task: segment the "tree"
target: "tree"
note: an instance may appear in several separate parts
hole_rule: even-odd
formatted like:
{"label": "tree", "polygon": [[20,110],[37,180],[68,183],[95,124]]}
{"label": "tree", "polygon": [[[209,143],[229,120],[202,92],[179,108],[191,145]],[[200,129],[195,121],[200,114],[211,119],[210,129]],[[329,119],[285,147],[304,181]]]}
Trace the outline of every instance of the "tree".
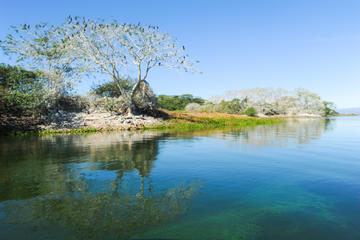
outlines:
{"label": "tree", "polygon": [[28,71],[17,66],[13,66],[2,64],[0,64],[0,113],[22,114],[27,113],[32,113],[41,105],[43,101],[44,89],[44,84],[43,80],[40,76],[39,72],[32,71]]}
{"label": "tree", "polygon": [[233,114],[239,114],[243,113],[246,108],[247,104],[247,98],[242,99],[242,100],[236,98],[229,101],[224,101],[224,100],[219,103],[218,107],[217,107],[219,112],[221,112]]}
{"label": "tree", "polygon": [[73,50],[72,46],[70,45],[65,32],[63,28],[47,24],[38,24],[33,27],[24,23],[18,27],[12,26],[13,32],[7,35],[6,40],[0,42],[4,52],[8,55],[14,55],[17,57],[17,61],[32,69],[40,70],[43,78],[47,80],[47,86],[49,93],[57,95],[66,92],[72,84],[75,77],[80,75],[78,69],[75,69],[75,63],[78,57]]}
{"label": "tree", "polygon": [[320,96],[305,89],[296,89],[292,91],[288,91],[280,88],[279,89],[265,88],[255,88],[251,89],[225,92],[225,94],[213,97],[209,100],[220,106],[222,101],[230,101],[233,99],[247,99],[247,103],[246,106],[252,106],[260,113],[268,115],[285,114],[295,115],[302,114],[312,114],[323,115],[324,105],[320,97]]}
{"label": "tree", "polygon": [[325,116],[333,115],[338,114],[335,109],[336,109],[335,104],[332,102],[325,101],[323,102],[324,106],[324,112]]}
{"label": "tree", "polygon": [[254,107],[250,107],[245,110],[245,114],[248,116],[254,117],[257,116],[257,112],[255,108]]}
{"label": "tree", "polygon": [[[67,22],[66,29],[67,35],[78,53],[83,59],[82,66],[87,68],[90,71],[96,71],[108,75],[116,84],[129,109],[129,113],[134,112],[141,105],[137,102],[146,98],[152,99],[152,92],[146,81],[150,70],[156,67],[181,68],[187,71],[194,71],[193,64],[185,53],[185,47],[178,47],[174,38],[167,34],[160,32],[158,27],[126,24],[121,25],[118,21],[106,22],[103,20],[94,21],[89,19],[76,17],[69,17]],[[137,80],[133,87],[129,90],[125,89],[122,84],[123,76],[125,72],[134,70],[135,69],[137,73]],[[149,108],[155,107],[151,104]]]}

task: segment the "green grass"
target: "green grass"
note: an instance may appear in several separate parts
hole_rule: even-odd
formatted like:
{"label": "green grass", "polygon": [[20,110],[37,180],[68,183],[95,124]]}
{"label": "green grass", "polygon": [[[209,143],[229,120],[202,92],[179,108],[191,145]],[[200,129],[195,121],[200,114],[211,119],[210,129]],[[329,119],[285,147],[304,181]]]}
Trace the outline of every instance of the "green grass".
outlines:
{"label": "green grass", "polygon": [[101,132],[104,130],[92,128],[80,128],[78,129],[55,129],[41,130],[21,131],[13,131],[5,135],[8,136],[37,136],[56,135],[77,134],[85,134],[92,133]]}
{"label": "green grass", "polygon": [[252,126],[273,124],[280,123],[285,120],[278,118],[249,118],[227,117],[220,117],[215,118],[207,117],[193,117],[190,119],[186,119],[178,118],[167,120],[166,119],[165,124],[152,127],[145,129],[169,130],[206,130],[213,129],[234,128],[250,127]]}
{"label": "green grass", "polygon": [[[227,116],[214,116],[210,115],[205,117],[203,116],[196,116],[180,113],[177,115],[172,115],[172,118],[164,121],[164,124],[154,126],[150,127],[145,127],[140,130],[173,130],[177,131],[206,130],[210,130],[232,128],[236,129],[246,127],[252,127],[260,125],[276,124],[285,121],[280,118],[265,118],[249,117]],[[92,128],[80,128],[78,129],[60,129],[56,130],[52,129],[46,130],[35,130],[22,132],[20,131],[14,131],[6,135],[8,136],[36,136],[55,135],[78,134],[76,135],[95,133],[100,132],[113,131],[115,130],[108,130]]]}

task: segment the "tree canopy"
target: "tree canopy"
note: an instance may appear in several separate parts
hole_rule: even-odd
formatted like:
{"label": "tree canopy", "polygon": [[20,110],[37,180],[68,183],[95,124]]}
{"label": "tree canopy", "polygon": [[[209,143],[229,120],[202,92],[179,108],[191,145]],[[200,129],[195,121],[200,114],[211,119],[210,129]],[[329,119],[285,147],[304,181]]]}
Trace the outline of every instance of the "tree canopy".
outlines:
{"label": "tree canopy", "polygon": [[[98,73],[109,77],[108,81],[114,81],[102,87],[108,88],[116,85],[118,94],[114,92],[109,93],[114,96],[120,96],[128,107],[130,113],[139,109],[156,107],[155,97],[147,81],[149,73],[154,67],[164,67],[172,69],[182,69],[186,71],[195,72],[194,63],[185,52],[185,47],[178,44],[175,38],[164,32],[160,31],[158,26],[122,23],[117,21],[95,20],[79,17],[69,17],[60,25],[40,24],[33,26],[25,24],[12,28],[12,32],[8,34],[6,40],[1,42],[1,46],[6,54],[15,56],[22,66],[40,70],[43,78],[47,80],[48,92],[57,95],[65,93],[80,79],[83,74]],[[129,81],[123,76],[129,76],[137,81]],[[100,87],[99,91],[106,90]]]}
{"label": "tree canopy", "polygon": [[[136,101],[141,94],[144,97],[152,95],[144,89],[150,90],[145,81],[147,78],[150,70],[156,67],[162,67],[182,69],[186,71],[195,71],[192,61],[185,52],[185,47],[179,47],[175,39],[168,34],[160,31],[158,27],[154,26],[143,26],[140,24],[135,25],[126,23],[122,24],[116,21],[94,20],[77,17],[69,17],[65,25],[65,31],[72,46],[75,52],[81,56],[81,67],[86,71],[94,71],[108,75],[116,84],[121,95],[128,105],[131,111],[139,105]],[[133,72],[134,69],[137,73],[136,81],[130,91],[122,84],[124,73]]]}
{"label": "tree canopy", "polygon": [[81,72],[76,63],[79,57],[70,44],[66,35],[66,33],[62,25],[56,26],[44,23],[33,26],[23,24],[18,27],[12,26],[12,32],[6,36],[6,40],[0,42],[2,48],[7,55],[11,55],[16,57],[18,63],[25,67],[41,72],[43,78],[47,80],[47,85],[48,91],[53,94],[62,94],[70,89],[73,84],[78,80]]}

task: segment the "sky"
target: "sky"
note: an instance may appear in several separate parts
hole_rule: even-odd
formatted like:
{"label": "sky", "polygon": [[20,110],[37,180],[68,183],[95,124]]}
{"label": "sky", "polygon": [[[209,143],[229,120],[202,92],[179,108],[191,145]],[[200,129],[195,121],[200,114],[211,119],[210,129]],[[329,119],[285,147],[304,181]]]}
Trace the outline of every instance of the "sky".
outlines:
{"label": "sky", "polygon": [[[121,22],[149,24],[159,26],[161,30],[169,33],[176,38],[181,45],[185,45],[188,53],[195,60],[201,61],[196,67],[204,74],[196,74],[158,68],[150,72],[148,79],[155,93],[171,95],[188,93],[205,98],[221,94],[227,91],[261,87],[283,88],[290,90],[297,88],[305,88],[320,95],[324,100],[333,101],[339,108],[360,107],[360,1],[356,0],[269,0],[227,1],[179,0],[157,1],[141,0],[133,1],[113,0],[91,1],[70,0],[55,1],[19,0],[13,1],[1,0],[0,29],[0,39],[4,39],[11,25],[28,24],[36,24],[42,22],[60,24],[68,15],[92,18],[115,19]],[[79,93],[84,93],[100,80],[90,78],[83,80],[79,87]],[[0,63],[14,63],[0,51]]]}

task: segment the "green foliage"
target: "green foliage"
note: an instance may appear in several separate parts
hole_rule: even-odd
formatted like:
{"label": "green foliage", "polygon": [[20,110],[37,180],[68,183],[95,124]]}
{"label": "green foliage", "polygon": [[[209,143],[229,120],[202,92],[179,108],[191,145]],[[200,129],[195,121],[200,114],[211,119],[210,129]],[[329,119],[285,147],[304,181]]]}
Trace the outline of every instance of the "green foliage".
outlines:
{"label": "green foliage", "polygon": [[[117,82],[113,81],[111,81],[106,83],[100,84],[92,88],[92,92],[96,94],[97,96],[102,97],[112,97],[112,98],[121,96],[121,92],[119,89]],[[127,92],[131,90],[135,83],[135,80],[130,78],[125,78],[119,80],[122,89]]]}
{"label": "green foliage", "polygon": [[158,101],[159,107],[164,109],[171,110],[184,110],[185,106],[190,103],[195,103],[202,104],[206,101],[204,99],[196,97],[192,97],[194,96],[190,94],[185,94],[181,95],[177,95],[173,96],[161,95],[158,96]]}
{"label": "green foliage", "polygon": [[247,103],[247,98],[245,98],[241,100],[239,99],[234,99],[230,101],[221,101],[217,107],[217,111],[220,112],[232,114],[239,114],[243,113],[246,107]]}
{"label": "green foliage", "polygon": [[323,102],[324,106],[324,112],[325,116],[333,115],[338,114],[335,110],[335,106],[334,103],[326,101]]}
{"label": "green foliage", "polygon": [[260,118],[252,119],[244,117],[245,118],[233,117],[193,117],[190,119],[186,119],[178,118],[167,120],[167,124],[162,125],[158,125],[150,129],[169,130],[203,130],[218,129],[235,128],[250,127],[260,125],[281,123],[283,120],[279,118],[265,119],[267,118]]}
{"label": "green foliage", "polygon": [[40,79],[40,72],[28,71],[16,66],[12,66],[3,64],[0,64],[0,86],[4,89],[11,91],[17,91],[23,93],[30,93],[42,86],[42,83]]}
{"label": "green foliage", "polygon": [[248,116],[254,117],[257,116],[257,112],[255,108],[254,107],[250,107],[245,110],[245,114]]}
{"label": "green foliage", "polygon": [[16,66],[12,66],[1,64],[0,65],[0,112],[5,113],[22,114],[26,114],[31,113],[42,104],[43,100],[44,93],[43,89],[44,83],[40,76],[39,72],[28,71]]}
{"label": "green foliage", "polygon": [[69,37],[62,27],[43,23],[32,26],[25,24],[18,26],[11,26],[11,33],[7,35],[3,41],[0,41],[0,46],[3,50],[5,54],[15,56],[17,60],[15,61],[24,66],[28,66],[34,69],[40,69],[42,73],[42,78],[46,79],[47,83],[46,87],[48,92],[52,92],[57,95],[72,90],[71,87],[75,81],[75,79],[79,80],[80,75],[81,77],[82,67],[76,65],[80,58],[80,56],[74,50],[73,46],[70,44]]}

